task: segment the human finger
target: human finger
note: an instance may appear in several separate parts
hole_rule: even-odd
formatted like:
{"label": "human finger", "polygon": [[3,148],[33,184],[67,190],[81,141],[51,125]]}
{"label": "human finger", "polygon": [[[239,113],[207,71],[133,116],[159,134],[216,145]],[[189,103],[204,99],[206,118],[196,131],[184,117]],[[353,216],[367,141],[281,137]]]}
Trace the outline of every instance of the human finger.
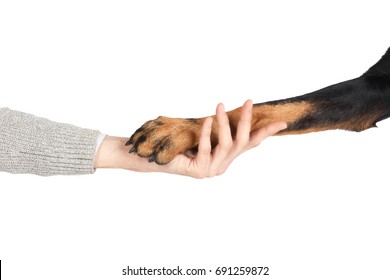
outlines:
{"label": "human finger", "polygon": [[251,135],[248,148],[252,148],[260,144],[266,138],[275,134],[282,130],[283,130],[287,128],[287,123],[283,122],[274,122],[253,132]]}
{"label": "human finger", "polygon": [[211,143],[210,139],[213,119],[209,117],[204,120],[202,127],[199,141],[198,152],[196,157],[193,161],[194,175],[196,177],[202,178],[206,176],[207,171],[210,165],[211,149]]}
{"label": "human finger", "polygon": [[247,100],[242,107],[239,121],[237,126],[237,130],[235,140],[235,144],[237,148],[237,149],[241,149],[246,146],[249,141],[250,137],[251,124],[252,118],[252,111],[253,103],[251,100]]}
{"label": "human finger", "polygon": [[214,155],[215,160],[219,158],[223,158],[230,150],[232,146],[233,142],[231,133],[229,120],[227,115],[225,111],[224,105],[221,103],[217,105],[216,114],[217,122],[218,140],[218,144],[215,149],[215,157]]}

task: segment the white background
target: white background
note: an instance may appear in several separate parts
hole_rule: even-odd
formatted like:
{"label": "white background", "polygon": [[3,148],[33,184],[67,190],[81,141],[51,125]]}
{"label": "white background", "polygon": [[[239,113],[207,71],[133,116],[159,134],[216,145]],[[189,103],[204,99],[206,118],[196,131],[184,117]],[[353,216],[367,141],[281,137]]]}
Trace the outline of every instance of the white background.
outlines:
{"label": "white background", "polygon": [[[4,279],[162,279],[156,278],[120,276],[124,267],[174,267],[215,269],[219,266],[270,266],[270,276],[263,279],[389,279],[390,245],[389,217],[390,213],[388,167],[390,135],[390,120],[379,122],[379,128],[360,133],[333,131],[297,136],[273,137],[236,160],[226,174],[217,178],[202,180],[164,174],[148,174],[117,170],[99,170],[93,175],[44,178],[32,175],[12,175],[0,172],[0,252]],[[199,117],[212,114],[218,102],[224,102],[228,110],[237,107],[249,98],[259,102],[295,96],[359,76],[380,58],[390,45],[389,34],[390,18],[384,1],[203,1],[12,1],[0,2],[0,107],[8,107],[59,121],[96,129],[111,135],[128,136],[145,121],[161,115],[177,117]],[[182,277],[182,279],[219,279],[210,275],[205,277]],[[232,279],[258,279],[254,277],[236,276]]]}

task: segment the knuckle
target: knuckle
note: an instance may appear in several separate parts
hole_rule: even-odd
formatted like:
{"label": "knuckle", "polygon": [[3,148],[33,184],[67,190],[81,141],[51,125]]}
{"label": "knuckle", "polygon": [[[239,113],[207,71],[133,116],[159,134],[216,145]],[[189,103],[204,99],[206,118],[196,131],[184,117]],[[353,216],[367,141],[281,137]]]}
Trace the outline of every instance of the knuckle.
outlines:
{"label": "knuckle", "polygon": [[221,148],[226,149],[231,149],[233,145],[233,143],[232,139],[228,139],[230,140],[225,140],[220,142]]}
{"label": "knuckle", "polygon": [[229,144],[224,145],[223,150],[226,151],[230,151],[233,147],[234,146],[232,142],[227,143]]}
{"label": "knuckle", "polygon": [[235,144],[234,148],[236,149],[234,150],[240,150],[240,151],[246,148],[248,144],[247,140],[246,142],[241,142],[237,141]]}
{"label": "knuckle", "polygon": [[219,148],[219,152],[225,154],[230,153],[228,152],[232,149],[231,148],[224,146],[220,146]]}
{"label": "knuckle", "polygon": [[211,147],[209,146],[200,146],[198,149],[198,154],[206,155],[210,153]]}
{"label": "knuckle", "polygon": [[249,137],[247,136],[237,136],[235,140],[236,145],[241,146],[245,146],[249,141]]}

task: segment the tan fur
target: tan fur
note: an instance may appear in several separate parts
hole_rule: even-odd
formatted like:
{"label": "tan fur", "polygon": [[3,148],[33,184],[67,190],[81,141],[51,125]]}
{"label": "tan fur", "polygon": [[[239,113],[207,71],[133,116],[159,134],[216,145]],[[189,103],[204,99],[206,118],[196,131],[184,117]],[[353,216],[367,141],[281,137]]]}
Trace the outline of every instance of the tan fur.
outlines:
{"label": "tan fur", "polygon": [[[258,105],[253,107],[252,126],[251,131],[256,130],[269,124],[276,122],[281,121],[285,122],[289,124],[293,123],[306,116],[309,112],[316,107],[307,102],[300,102],[298,103],[291,103],[271,105]],[[237,108],[237,109],[230,111],[227,113],[230,121],[230,125],[232,130],[232,134],[235,135],[236,130],[237,126],[240,116],[241,112],[241,108]],[[289,132],[290,135],[293,132]]]}

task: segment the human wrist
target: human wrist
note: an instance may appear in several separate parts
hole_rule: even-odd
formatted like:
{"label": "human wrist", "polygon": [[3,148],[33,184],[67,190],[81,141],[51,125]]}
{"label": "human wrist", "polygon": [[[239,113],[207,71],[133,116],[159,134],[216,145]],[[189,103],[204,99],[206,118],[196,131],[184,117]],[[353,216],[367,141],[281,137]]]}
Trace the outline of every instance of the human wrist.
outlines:
{"label": "human wrist", "polygon": [[157,172],[162,171],[160,166],[154,163],[149,163],[146,158],[142,158],[138,156],[134,153],[129,153],[129,147],[126,147],[125,144],[128,139],[126,138],[111,136],[107,135],[102,142],[96,154],[94,164],[94,168],[108,168],[123,169],[141,172]]}
{"label": "human wrist", "polygon": [[107,135],[101,143],[99,148],[96,153],[94,164],[95,169],[96,168],[120,168],[120,163],[121,153],[120,155],[121,140],[122,138]]}

